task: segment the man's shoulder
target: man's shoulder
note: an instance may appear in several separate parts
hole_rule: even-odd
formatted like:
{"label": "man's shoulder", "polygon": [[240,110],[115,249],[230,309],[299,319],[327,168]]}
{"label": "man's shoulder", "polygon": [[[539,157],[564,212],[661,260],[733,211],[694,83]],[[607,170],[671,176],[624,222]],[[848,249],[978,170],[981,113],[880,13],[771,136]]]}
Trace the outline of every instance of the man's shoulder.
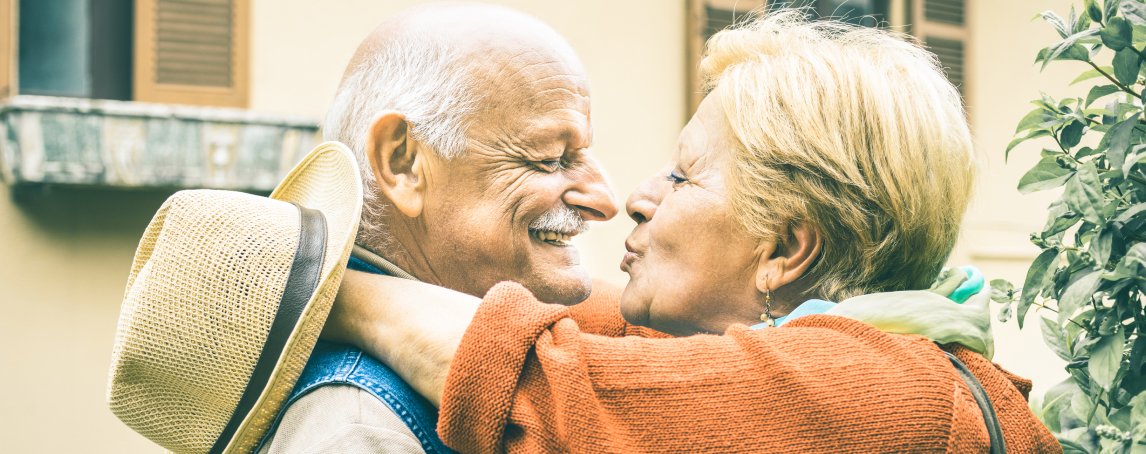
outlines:
{"label": "man's shoulder", "polygon": [[277,454],[311,452],[347,452],[424,453],[421,445],[413,433],[392,409],[370,393],[353,385],[343,384],[328,384],[314,389],[294,402],[287,408],[277,429],[264,445],[261,454]]}

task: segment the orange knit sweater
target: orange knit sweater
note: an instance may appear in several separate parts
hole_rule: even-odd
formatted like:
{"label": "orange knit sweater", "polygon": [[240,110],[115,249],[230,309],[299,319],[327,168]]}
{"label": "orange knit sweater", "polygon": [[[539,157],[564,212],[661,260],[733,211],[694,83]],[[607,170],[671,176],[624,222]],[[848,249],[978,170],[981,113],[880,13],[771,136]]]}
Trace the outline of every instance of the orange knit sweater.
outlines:
{"label": "orange knit sweater", "polygon": [[[675,338],[624,323],[618,308],[619,290],[599,282],[591,299],[573,308],[541,303],[519,284],[501,283],[487,294],[460,345],[449,371],[439,419],[439,431],[444,443],[463,453],[611,452],[937,452],[987,452],[988,436],[980,411],[969,391],[939,347],[920,336],[886,334],[866,324],[837,316],[817,315],[802,317],[776,329],[752,330],[737,324],[723,334]],[[1027,408],[1029,383],[957,344],[943,347],[961,359],[984,385],[1000,419],[1008,453],[1061,452],[1058,442]]]}

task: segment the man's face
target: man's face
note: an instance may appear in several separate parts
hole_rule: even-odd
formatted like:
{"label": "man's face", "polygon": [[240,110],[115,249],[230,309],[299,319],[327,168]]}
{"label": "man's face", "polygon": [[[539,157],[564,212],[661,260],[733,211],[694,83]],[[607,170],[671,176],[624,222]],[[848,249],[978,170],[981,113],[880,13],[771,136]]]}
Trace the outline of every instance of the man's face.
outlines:
{"label": "man's face", "polygon": [[[596,160],[587,151],[592,139],[588,80],[583,74],[556,59],[525,64],[515,76],[490,79],[503,81],[504,87],[495,88],[483,102],[486,106],[469,130],[469,154],[442,164],[436,175],[430,174],[425,221],[428,243],[421,248],[433,256],[434,270],[440,270],[439,282],[453,289],[480,296],[499,281],[512,280],[522,284],[544,302],[575,304],[588,297],[592,283],[568,237],[584,231],[583,220],[606,220],[616,215],[616,202]],[[536,53],[521,58],[537,58]]]}

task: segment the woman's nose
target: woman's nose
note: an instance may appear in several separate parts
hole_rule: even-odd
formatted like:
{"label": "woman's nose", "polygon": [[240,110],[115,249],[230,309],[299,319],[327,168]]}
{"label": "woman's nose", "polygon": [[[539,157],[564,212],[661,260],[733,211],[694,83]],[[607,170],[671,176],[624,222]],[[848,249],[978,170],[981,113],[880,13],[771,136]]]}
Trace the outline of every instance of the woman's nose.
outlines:
{"label": "woman's nose", "polygon": [[638,186],[629,196],[626,203],[626,210],[630,218],[631,218],[639,224],[646,222],[652,219],[663,196],[659,183],[664,179],[659,174],[651,177]]}

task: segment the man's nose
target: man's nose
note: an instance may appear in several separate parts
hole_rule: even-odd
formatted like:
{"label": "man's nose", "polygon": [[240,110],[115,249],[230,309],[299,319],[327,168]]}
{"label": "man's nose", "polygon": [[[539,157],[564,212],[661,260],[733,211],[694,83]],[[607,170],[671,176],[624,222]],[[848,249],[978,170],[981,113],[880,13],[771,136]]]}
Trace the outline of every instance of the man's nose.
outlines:
{"label": "man's nose", "polygon": [[618,213],[617,202],[598,162],[590,156],[586,156],[586,161],[575,177],[576,182],[574,187],[564,193],[563,200],[568,206],[578,211],[586,220],[603,221],[611,219]]}
{"label": "man's nose", "polygon": [[639,224],[652,220],[663,197],[663,192],[660,187],[664,182],[663,176],[657,174],[644,181],[629,196],[626,203],[626,209],[628,216]]}

